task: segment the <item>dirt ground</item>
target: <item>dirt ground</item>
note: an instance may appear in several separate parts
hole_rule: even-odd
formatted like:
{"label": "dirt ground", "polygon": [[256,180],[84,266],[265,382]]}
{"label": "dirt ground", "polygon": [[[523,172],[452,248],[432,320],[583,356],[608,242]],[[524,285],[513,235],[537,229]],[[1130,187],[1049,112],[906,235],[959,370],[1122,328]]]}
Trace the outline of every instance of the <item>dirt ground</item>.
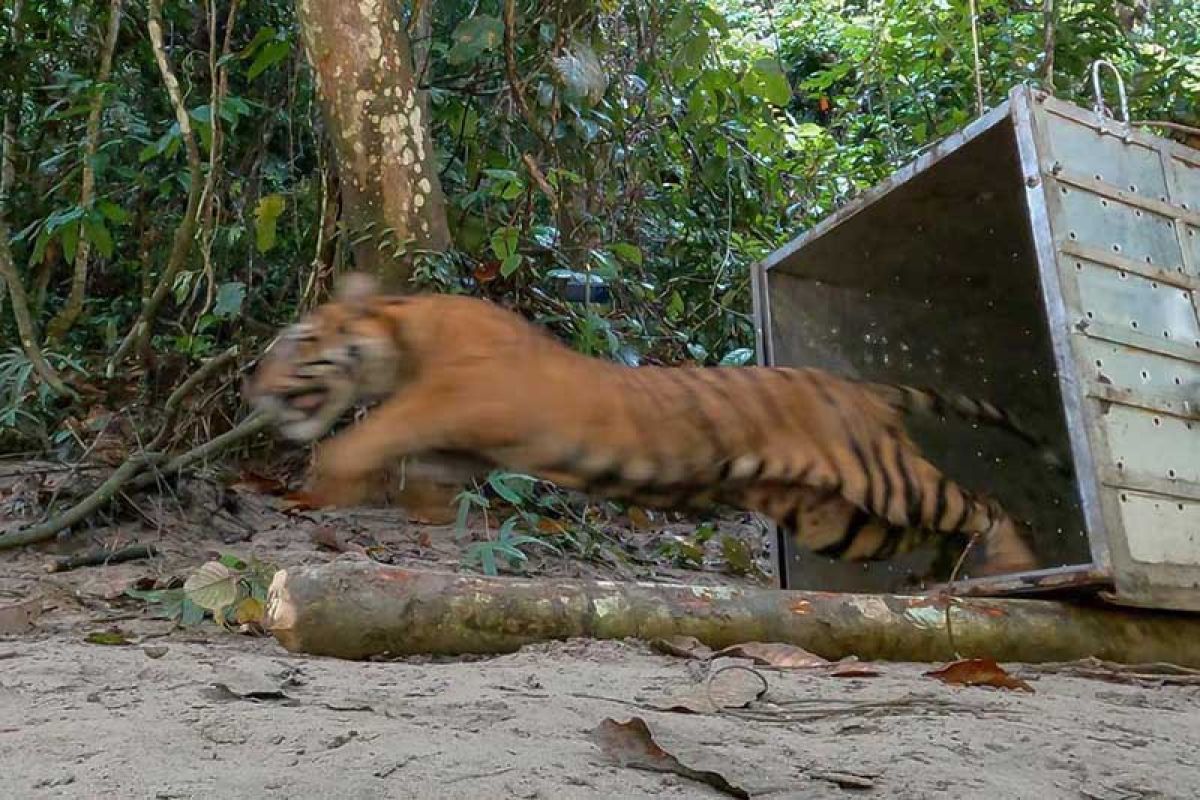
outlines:
{"label": "dirt ground", "polygon": [[[755,798],[962,798],[1131,800],[1200,797],[1200,687],[1113,683],[1007,664],[1035,693],[951,687],[922,674],[930,665],[878,664],[875,677],[834,677],[826,671],[757,669],[769,691],[750,707],[700,715],[660,710],[669,694],[704,686],[709,666],[659,653],[643,642],[560,641],[489,659],[426,659],[357,663],[289,654],[268,638],[226,632],[210,622],[180,630],[123,592],[138,579],[184,576],[219,552],[285,566],[329,560],[337,555],[313,539],[332,530],[397,564],[459,570],[464,546],[449,529],[424,529],[381,509],[338,515],[280,513],[278,498],[193,482],[138,500],[135,511],[41,547],[0,554],[0,623],[14,628],[13,606],[20,604],[28,618],[23,630],[0,637],[0,796],[19,798],[228,798],[232,797],[469,798],[729,797],[697,779],[616,765],[597,745],[593,732],[603,720],[644,719],[660,745],[692,769],[716,771]],[[627,559],[537,556],[532,567],[537,574],[711,583],[748,582],[717,571],[675,569],[650,556],[664,537],[656,530],[617,537]],[[155,544],[162,552],[155,559],[48,574],[42,566],[53,555],[113,541]],[[52,471],[43,474],[35,491],[11,478],[0,481],[0,514],[12,520],[31,513],[55,488]],[[92,644],[88,634],[119,629],[126,645]],[[734,520],[721,531],[756,542],[755,526]]]}

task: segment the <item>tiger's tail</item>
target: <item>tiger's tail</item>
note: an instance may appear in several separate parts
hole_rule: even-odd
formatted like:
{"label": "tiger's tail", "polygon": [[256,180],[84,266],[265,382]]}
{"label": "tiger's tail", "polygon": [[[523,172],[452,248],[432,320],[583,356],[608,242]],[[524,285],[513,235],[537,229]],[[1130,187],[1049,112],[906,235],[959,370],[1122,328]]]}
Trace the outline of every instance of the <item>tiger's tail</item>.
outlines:
{"label": "tiger's tail", "polygon": [[1028,429],[1008,411],[988,401],[953,393],[946,393],[928,388],[920,388],[895,384],[869,384],[889,405],[907,414],[940,417],[953,415],[968,422],[976,422],[1002,429],[1017,437],[1038,451],[1039,458],[1050,467],[1069,478],[1073,471],[1047,439]]}

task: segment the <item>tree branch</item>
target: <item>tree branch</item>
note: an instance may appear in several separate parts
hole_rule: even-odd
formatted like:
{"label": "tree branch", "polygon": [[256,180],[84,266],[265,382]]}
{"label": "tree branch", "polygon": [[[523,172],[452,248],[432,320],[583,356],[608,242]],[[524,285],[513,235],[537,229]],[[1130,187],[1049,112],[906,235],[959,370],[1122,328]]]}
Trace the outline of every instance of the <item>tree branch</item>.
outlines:
{"label": "tree branch", "polygon": [[176,229],[167,265],[150,297],[145,303],[137,320],[108,363],[106,372],[111,376],[115,366],[123,360],[135,345],[142,347],[148,343],[154,321],[173,284],[176,275],[184,265],[189,254],[197,226],[202,177],[201,157],[177,80],[168,61],[163,40],[162,0],[148,0],[148,32],[155,58],[173,107],[185,148],[190,174],[187,203],[183,218]]}
{"label": "tree branch", "polygon": [[[49,343],[59,342],[72,327],[82,311],[86,289],[91,243],[90,237],[86,235],[80,237],[76,248],[72,281],[67,301],[60,311],[47,326],[46,338]],[[95,192],[95,173],[93,163],[99,146],[100,134],[100,120],[104,104],[105,92],[102,87],[92,99],[87,120],[81,183],[80,206],[86,214],[91,211]],[[109,80],[121,20],[122,0],[111,0],[108,25],[102,47],[101,60],[96,80],[96,84],[103,84]]]}
{"label": "tree branch", "polygon": [[45,359],[38,342],[34,324],[29,311],[28,300],[24,287],[16,268],[9,245],[9,233],[2,214],[0,212],[0,277],[8,286],[10,300],[17,326],[21,345],[39,378],[58,396],[76,397],[75,392],[63,382],[61,377],[49,362]]}

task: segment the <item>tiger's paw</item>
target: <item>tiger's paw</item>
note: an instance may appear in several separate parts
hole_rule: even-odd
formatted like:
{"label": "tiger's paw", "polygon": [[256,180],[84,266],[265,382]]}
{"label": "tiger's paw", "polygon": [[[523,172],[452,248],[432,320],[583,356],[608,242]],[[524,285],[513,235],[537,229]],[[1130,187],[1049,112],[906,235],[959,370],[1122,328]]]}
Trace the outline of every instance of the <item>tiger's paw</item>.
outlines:
{"label": "tiger's paw", "polygon": [[336,447],[327,446],[318,451],[306,494],[312,504],[322,507],[342,507],[359,505],[370,492],[371,486],[369,475],[356,468],[354,461]]}

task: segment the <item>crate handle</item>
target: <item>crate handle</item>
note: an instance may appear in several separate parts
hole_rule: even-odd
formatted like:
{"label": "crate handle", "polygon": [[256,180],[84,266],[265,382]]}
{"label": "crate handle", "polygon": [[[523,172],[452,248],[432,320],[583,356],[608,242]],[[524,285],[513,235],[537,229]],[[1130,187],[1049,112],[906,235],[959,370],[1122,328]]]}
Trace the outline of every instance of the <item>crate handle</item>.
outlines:
{"label": "crate handle", "polygon": [[1103,59],[1098,59],[1091,64],[1094,103],[1093,110],[1099,120],[1103,120],[1106,115],[1107,108],[1104,103],[1100,79],[1100,67],[1107,67],[1116,79],[1117,85],[1121,116],[1121,121],[1128,130],[1129,126],[1129,115],[1127,99],[1124,82],[1120,73],[1112,63]]}

